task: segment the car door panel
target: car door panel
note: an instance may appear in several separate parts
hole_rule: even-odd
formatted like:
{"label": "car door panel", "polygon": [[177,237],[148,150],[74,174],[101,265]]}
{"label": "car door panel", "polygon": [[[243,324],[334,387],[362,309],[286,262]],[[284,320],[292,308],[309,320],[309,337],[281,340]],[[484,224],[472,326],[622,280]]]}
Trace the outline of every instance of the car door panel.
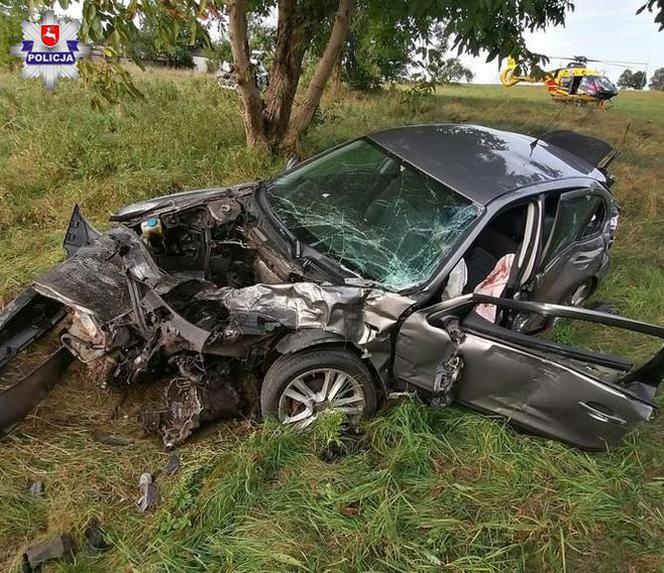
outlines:
{"label": "car door panel", "polygon": [[393,370],[403,382],[426,391],[432,391],[437,369],[440,364],[449,359],[454,350],[453,342],[446,330],[429,322],[428,318],[428,311],[420,311],[412,314],[405,320],[399,331],[394,355]]}
{"label": "car door panel", "polygon": [[[531,300],[562,302],[568,300],[577,288],[583,284],[592,285],[596,278],[604,276],[608,269],[609,259],[608,255],[610,216],[610,202],[606,191],[598,188],[573,191],[563,194],[560,200],[554,224],[545,249],[543,268],[533,282]],[[602,220],[595,223],[583,220],[573,221],[574,211],[584,212],[583,204],[579,207],[577,203],[585,200],[594,202],[601,211],[597,216]],[[570,221],[570,211],[573,217]],[[587,237],[582,234],[588,232]]]}
{"label": "car door panel", "polygon": [[[588,449],[603,449],[606,445],[618,443],[627,431],[648,420],[654,407],[632,398],[620,391],[564,366],[558,359],[547,360],[526,350],[485,338],[480,334],[467,334],[460,350],[464,360],[464,368],[457,389],[456,400],[463,404],[504,417],[509,421],[528,430]],[[599,418],[602,411],[604,418]]]}
{"label": "car door panel", "polygon": [[568,299],[579,285],[592,281],[597,277],[602,277],[608,269],[609,259],[607,252],[607,247],[604,237],[600,236],[590,241],[574,246],[569,253],[564,253],[546,267],[545,271],[537,276],[533,289],[532,300],[543,301],[564,301]]}
{"label": "car door panel", "polygon": [[[527,312],[536,312],[548,318],[567,317],[624,328],[663,338],[664,329],[653,325],[574,307],[493,298],[480,295],[467,295],[414,313],[406,319],[398,335],[395,353],[394,372],[402,383],[411,384],[435,394],[442,367],[457,355],[461,358],[453,389],[454,400],[481,411],[495,414],[524,429],[587,449],[603,449],[618,442],[629,431],[649,419],[655,407],[651,400],[664,372],[664,351],[637,371],[625,360],[559,345],[502,328],[489,323],[483,327],[482,321],[470,320],[469,312],[476,303],[495,303],[502,307]],[[462,333],[461,337],[450,335],[449,322],[456,322]]]}

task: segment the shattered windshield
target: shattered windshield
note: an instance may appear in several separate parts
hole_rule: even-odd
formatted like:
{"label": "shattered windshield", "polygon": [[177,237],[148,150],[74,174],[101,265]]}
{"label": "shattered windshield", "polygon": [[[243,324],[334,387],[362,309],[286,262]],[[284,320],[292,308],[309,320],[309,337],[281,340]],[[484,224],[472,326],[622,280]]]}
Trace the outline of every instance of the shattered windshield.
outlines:
{"label": "shattered windshield", "polygon": [[319,158],[275,179],[268,188],[271,206],[275,213],[298,238],[362,276],[380,283],[393,290],[400,290],[429,279],[460,236],[481,211],[479,207],[420,171],[392,156],[368,140],[357,140],[324,155]]}

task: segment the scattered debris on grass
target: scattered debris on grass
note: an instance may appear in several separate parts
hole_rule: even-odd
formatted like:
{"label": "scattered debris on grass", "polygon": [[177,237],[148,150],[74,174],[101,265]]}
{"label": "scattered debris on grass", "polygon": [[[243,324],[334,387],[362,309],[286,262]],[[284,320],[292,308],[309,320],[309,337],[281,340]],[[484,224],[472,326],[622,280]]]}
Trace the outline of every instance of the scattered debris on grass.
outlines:
{"label": "scattered debris on grass", "polygon": [[38,498],[42,498],[44,491],[44,485],[43,481],[39,480],[31,484],[29,491],[32,496]]}
{"label": "scattered debris on grass", "polygon": [[172,452],[170,456],[169,456],[165,470],[166,474],[170,476],[174,475],[179,469],[181,465],[181,461],[178,455]]}
{"label": "scattered debris on grass", "polygon": [[353,503],[345,504],[341,505],[340,510],[343,515],[350,518],[355,516],[360,512],[359,502],[351,502]]}
{"label": "scattered debris on grass", "polygon": [[604,300],[595,300],[588,305],[588,309],[594,310],[598,312],[603,312],[608,314],[619,315],[618,306],[612,302]]}
{"label": "scattered debris on grass", "polygon": [[92,517],[88,522],[85,528],[84,534],[86,546],[88,550],[91,554],[96,554],[105,551],[111,547],[111,544],[107,542],[104,532],[97,517]]}
{"label": "scattered debris on grass", "polygon": [[34,571],[38,571],[42,564],[47,561],[74,556],[74,542],[70,535],[62,533],[56,536],[39,543],[27,549],[24,555],[23,562],[23,572],[28,573]]}
{"label": "scattered debris on grass", "polygon": [[139,479],[139,489],[140,495],[136,502],[138,507],[141,512],[144,512],[153,507],[158,503],[158,491],[152,475],[146,472],[141,475]]}

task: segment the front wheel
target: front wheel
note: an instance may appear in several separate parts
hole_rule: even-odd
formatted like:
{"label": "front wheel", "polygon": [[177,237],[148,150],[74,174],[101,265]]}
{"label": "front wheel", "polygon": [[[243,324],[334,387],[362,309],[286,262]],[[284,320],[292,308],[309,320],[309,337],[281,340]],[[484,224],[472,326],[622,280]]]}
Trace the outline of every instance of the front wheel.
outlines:
{"label": "front wheel", "polygon": [[571,306],[582,307],[585,302],[588,298],[592,292],[592,288],[593,286],[592,281],[588,280],[577,285],[570,293],[567,298],[566,303]]}
{"label": "front wheel", "polygon": [[276,360],[266,373],[261,390],[261,409],[263,416],[276,416],[280,422],[302,428],[309,426],[325,411],[336,411],[345,414],[351,423],[356,423],[363,417],[368,417],[375,413],[377,406],[377,397],[376,390],[371,374],[363,362],[355,355],[346,351],[334,349],[329,350],[323,349],[285,355]]}

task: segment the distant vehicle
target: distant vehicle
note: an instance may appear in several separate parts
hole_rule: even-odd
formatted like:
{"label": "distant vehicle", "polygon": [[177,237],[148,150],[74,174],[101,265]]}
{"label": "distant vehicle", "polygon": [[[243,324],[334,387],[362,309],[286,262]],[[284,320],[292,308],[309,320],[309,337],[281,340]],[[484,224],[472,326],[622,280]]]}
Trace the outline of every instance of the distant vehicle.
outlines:
{"label": "distant vehicle", "polygon": [[664,338],[664,328],[581,307],[606,273],[619,214],[606,168],[615,153],[604,141],[570,132],[556,132],[537,138],[471,125],[421,125],[384,130],[335,147],[265,181],[158,197],[125,207],[110,218],[116,225],[101,235],[88,225],[76,207],[64,243],[69,259],[38,278],[0,314],[0,368],[46,332],[58,327],[62,347],[27,377],[0,395],[0,430],[18,422],[50,388],[74,356],[92,368],[108,384],[124,385],[156,380],[165,387],[163,406],[143,413],[143,427],[159,432],[168,446],[181,442],[203,422],[246,412],[257,395],[263,415],[304,428],[328,410],[344,413],[352,421],[374,414],[383,399],[408,391],[437,406],[457,403],[504,418],[523,429],[588,449],[605,449],[652,416],[656,390],[664,375],[664,350],[638,369],[625,358],[592,352],[539,337],[537,333],[561,317]]}
{"label": "distant vehicle", "polygon": [[[263,59],[266,54],[262,51],[255,50],[251,52],[250,62],[253,69],[258,90],[262,92],[267,89],[269,82],[269,74],[263,63]],[[222,62],[216,75],[219,86],[225,89],[237,90],[237,82],[235,64],[228,62]]]}
{"label": "distant vehicle", "polygon": [[[571,61],[564,67],[558,68],[546,73],[543,78],[537,78],[521,74],[518,63],[513,57],[508,58],[506,67],[501,71],[500,78],[502,85],[511,87],[519,83],[544,83],[549,94],[554,100],[565,103],[572,103],[583,104],[594,103],[602,106],[618,94],[618,90],[614,83],[602,73],[588,67],[588,62],[602,62],[602,60],[594,60],[581,56],[576,56],[572,58],[556,58]],[[638,62],[621,62],[603,61],[609,65],[617,65],[622,67],[626,64],[646,65]]]}

